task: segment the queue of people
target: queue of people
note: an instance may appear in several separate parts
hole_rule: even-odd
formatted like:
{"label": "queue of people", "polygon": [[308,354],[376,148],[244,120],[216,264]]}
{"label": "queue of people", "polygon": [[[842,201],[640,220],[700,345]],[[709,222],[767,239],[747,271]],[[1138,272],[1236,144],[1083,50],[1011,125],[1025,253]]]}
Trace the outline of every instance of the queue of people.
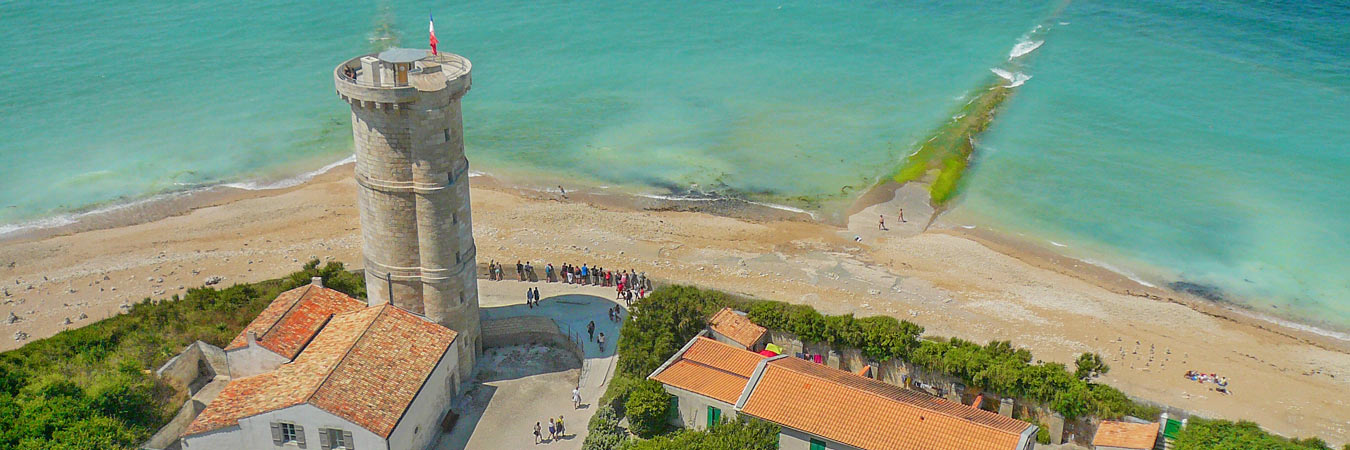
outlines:
{"label": "queue of people", "polygon": [[[539,277],[532,262],[517,260],[515,270],[515,277],[518,281],[535,282],[543,281],[549,283],[559,282],[569,284],[616,287],[616,300],[624,300],[631,306],[631,300],[643,298],[653,289],[652,281],[646,274],[632,269],[617,272],[593,265],[583,264],[579,266],[569,263],[565,263],[557,267],[550,263],[544,266],[543,277]],[[503,264],[494,260],[489,263],[488,272],[489,280],[500,281],[504,279],[505,271]]]}

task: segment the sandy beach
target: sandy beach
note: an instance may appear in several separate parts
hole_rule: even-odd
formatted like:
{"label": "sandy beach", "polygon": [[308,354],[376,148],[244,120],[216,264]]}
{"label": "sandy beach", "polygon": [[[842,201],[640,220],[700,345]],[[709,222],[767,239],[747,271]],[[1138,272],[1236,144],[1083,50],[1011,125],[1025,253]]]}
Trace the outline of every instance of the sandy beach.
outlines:
{"label": "sandy beach", "polygon": [[[1143,286],[1117,274],[996,236],[936,225],[924,232],[930,212],[923,189],[908,186],[856,210],[843,228],[801,219],[797,213],[718,215],[631,200],[579,187],[566,200],[553,193],[505,186],[485,176],[473,179],[473,218],[479,263],[529,261],[535,264],[573,262],[644,271],[661,281],[695,284],[750,296],[809,304],[826,313],[885,314],[922,324],[930,335],[956,336],[975,341],[1006,340],[1031,349],[1038,359],[1070,363],[1078,353],[1101,353],[1113,369],[1101,380],[1139,398],[1180,408],[1205,417],[1251,420],[1287,436],[1318,436],[1339,445],[1350,441],[1350,357],[1342,343],[1244,316],[1224,307]],[[339,261],[359,269],[361,261],[355,191],[348,164],[294,188],[223,195],[182,214],[145,223],[0,242],[0,337],[0,350],[13,349],[28,341],[14,339],[17,332],[33,340],[119,313],[123,306],[147,297],[166,298],[219,276],[225,285],[269,279],[288,273],[310,258]],[[1233,395],[1224,395],[1181,376],[1190,369],[1228,377]],[[895,223],[894,210],[903,206],[908,223]],[[885,213],[889,231],[877,230],[877,216]]]}

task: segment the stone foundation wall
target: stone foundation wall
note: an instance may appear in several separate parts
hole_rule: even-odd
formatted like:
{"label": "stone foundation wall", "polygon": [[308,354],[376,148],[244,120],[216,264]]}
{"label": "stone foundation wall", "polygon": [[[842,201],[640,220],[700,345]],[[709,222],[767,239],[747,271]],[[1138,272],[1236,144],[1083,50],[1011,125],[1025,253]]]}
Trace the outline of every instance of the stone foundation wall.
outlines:
{"label": "stone foundation wall", "polygon": [[564,349],[574,356],[579,367],[584,360],[584,351],[573,338],[564,333],[552,319],[546,317],[532,316],[520,316],[494,320],[486,320],[482,322],[482,340],[484,348],[515,346],[516,345],[541,344]]}

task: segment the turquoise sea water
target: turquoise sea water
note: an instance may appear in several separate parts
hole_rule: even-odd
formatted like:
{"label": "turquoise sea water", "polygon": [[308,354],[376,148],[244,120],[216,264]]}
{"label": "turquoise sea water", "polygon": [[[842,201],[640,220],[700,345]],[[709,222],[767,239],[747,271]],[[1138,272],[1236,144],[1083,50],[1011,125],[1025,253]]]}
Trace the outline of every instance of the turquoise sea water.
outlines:
{"label": "turquoise sea water", "polygon": [[1350,5],[1325,4],[1192,1],[1140,2],[1005,2],[778,1],[711,2],[551,1],[383,2],[135,1],[0,2],[0,157],[0,231],[67,221],[72,213],[218,184],[260,186],[343,159],[351,150],[347,111],[332,91],[330,70],[339,60],[394,42],[424,47],[427,13],[435,14],[442,48],[473,59],[476,85],[464,105],[470,157],[477,170],[518,178],[539,175],[668,190],[709,190],[807,207],[857,195],[896,164],[1009,59],[1009,52],[1038,24],[1045,44],[1021,59],[1021,70],[1033,78],[1021,86],[980,143],[981,153],[957,210],[980,224],[1055,242],[1066,250],[1159,281],[1180,280],[1217,287],[1233,300],[1324,326],[1350,328],[1350,180]]}

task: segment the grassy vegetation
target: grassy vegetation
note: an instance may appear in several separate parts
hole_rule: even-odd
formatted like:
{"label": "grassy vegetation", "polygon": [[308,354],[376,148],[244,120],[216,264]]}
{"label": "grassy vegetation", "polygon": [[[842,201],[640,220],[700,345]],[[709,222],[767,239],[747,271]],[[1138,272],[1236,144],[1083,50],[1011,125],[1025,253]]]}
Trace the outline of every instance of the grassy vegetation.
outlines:
{"label": "grassy vegetation", "polygon": [[[1310,449],[1331,450],[1330,446],[1319,438],[1297,439],[1289,439],[1267,433],[1256,424],[1251,422],[1234,422],[1222,420],[1209,420],[1192,417],[1178,435],[1173,448],[1177,450],[1241,450],[1252,449],[1275,450],[1306,450]],[[1346,444],[1343,449],[1350,450],[1350,444]]]}
{"label": "grassy vegetation", "polygon": [[0,354],[0,448],[25,450],[134,449],[171,418],[188,395],[160,382],[152,372],[196,339],[223,347],[280,292],[309,282],[312,276],[324,276],[326,286],[357,296],[364,296],[363,280],[334,263],[319,269],[317,259],[286,278],[251,284],[242,284],[219,290],[212,288],[191,289],[180,299],[177,295],[160,302],[145,301],[133,306],[129,312],[30,343],[21,348]]}
{"label": "grassy vegetation", "polygon": [[996,80],[974,98],[961,107],[952,117],[935,131],[930,139],[921,144],[920,148],[905,159],[891,179],[901,184],[921,180],[934,170],[938,172],[929,187],[931,203],[937,208],[952,200],[959,190],[961,180],[973,157],[974,151],[973,140],[991,124],[1000,106],[1009,98],[1011,91],[1001,80]]}

